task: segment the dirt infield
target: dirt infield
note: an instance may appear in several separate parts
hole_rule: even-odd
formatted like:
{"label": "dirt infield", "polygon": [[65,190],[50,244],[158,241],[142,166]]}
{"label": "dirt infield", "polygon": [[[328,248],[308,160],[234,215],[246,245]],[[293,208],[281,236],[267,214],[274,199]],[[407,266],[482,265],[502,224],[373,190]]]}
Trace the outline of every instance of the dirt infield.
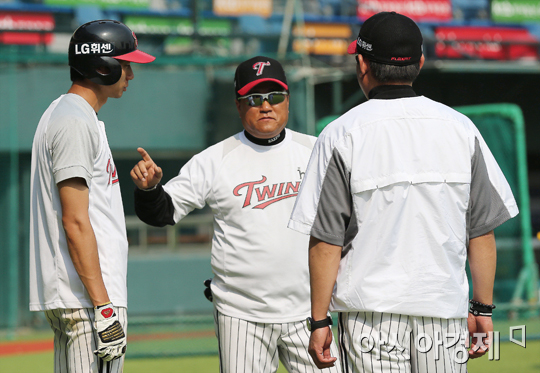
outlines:
{"label": "dirt infield", "polygon": [[14,355],[19,354],[27,354],[39,352],[52,351],[54,348],[53,339],[49,339],[47,340],[24,341],[6,342],[0,342],[0,356]]}

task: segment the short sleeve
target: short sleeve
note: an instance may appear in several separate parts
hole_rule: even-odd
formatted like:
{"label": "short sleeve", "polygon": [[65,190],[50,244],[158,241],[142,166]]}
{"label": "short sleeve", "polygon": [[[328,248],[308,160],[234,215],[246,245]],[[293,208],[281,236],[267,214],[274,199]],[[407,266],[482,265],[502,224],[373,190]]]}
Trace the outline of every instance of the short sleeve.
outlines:
{"label": "short sleeve", "polygon": [[339,150],[334,139],[321,135],[318,139],[313,150],[300,191],[295,204],[288,227],[301,233],[310,235],[323,241],[336,245],[343,246],[352,214],[352,200],[350,190],[350,172],[347,161]]}
{"label": "short sleeve", "polygon": [[347,169],[346,164],[338,150],[334,149],[333,154],[328,164],[324,180],[323,179],[317,210],[311,231],[311,236],[333,245],[343,246],[346,234],[352,215],[352,198],[350,190],[350,173]]}
{"label": "short sleeve", "polygon": [[195,209],[200,209],[204,207],[206,203],[206,199],[211,187],[212,175],[211,176],[212,164],[211,159],[205,159],[209,162],[207,164],[203,155],[207,154],[203,152],[195,156],[187,163],[183,166],[178,175],[164,185],[164,190],[170,195],[174,208],[174,221],[177,222],[187,215],[190,212]]}
{"label": "short sleeve", "polygon": [[507,181],[489,149],[485,143],[479,132],[476,132],[474,152],[471,162],[471,185],[469,207],[469,237],[474,238],[485,234],[497,227],[518,214],[518,209],[509,185]]}
{"label": "short sleeve", "polygon": [[99,151],[99,131],[96,125],[87,123],[79,118],[73,117],[61,117],[50,123],[47,132],[47,141],[49,150],[52,158],[54,179],[56,184],[67,179],[79,177],[84,179],[89,187],[92,178],[95,159]]}

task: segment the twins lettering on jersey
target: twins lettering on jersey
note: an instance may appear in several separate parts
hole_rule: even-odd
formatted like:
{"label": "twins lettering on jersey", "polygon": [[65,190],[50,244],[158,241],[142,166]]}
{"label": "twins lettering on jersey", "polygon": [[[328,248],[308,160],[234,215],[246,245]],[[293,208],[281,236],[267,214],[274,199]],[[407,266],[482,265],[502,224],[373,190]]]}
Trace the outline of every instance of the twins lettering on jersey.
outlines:
{"label": "twins lettering on jersey", "polygon": [[[263,209],[272,204],[285,199],[297,196],[300,186],[301,181],[291,182],[284,182],[268,185],[260,185],[267,181],[266,176],[262,175],[262,179],[257,181],[249,181],[238,185],[234,188],[233,193],[236,196],[240,197],[244,196],[244,202],[242,208],[244,208],[254,204],[253,209]],[[305,174],[298,168],[300,179]]]}
{"label": "twins lettering on jersey", "polygon": [[263,209],[269,205],[284,199],[297,196],[300,185],[300,181],[296,182],[283,182],[278,184],[266,185],[258,187],[256,186],[265,182],[268,179],[263,175],[261,180],[257,181],[252,181],[240,184],[234,188],[233,193],[236,196],[243,196],[240,192],[241,190],[245,189],[245,196],[243,208],[250,206],[252,201],[252,197],[256,195],[256,205],[251,208],[256,209]]}
{"label": "twins lettering on jersey", "polygon": [[84,55],[91,54],[111,54],[114,50],[114,46],[110,43],[83,43],[75,45],[75,55],[84,54]]}
{"label": "twins lettering on jersey", "polygon": [[106,170],[109,175],[109,178],[108,185],[115,184],[119,182],[116,166],[115,165],[111,158],[109,158]]}

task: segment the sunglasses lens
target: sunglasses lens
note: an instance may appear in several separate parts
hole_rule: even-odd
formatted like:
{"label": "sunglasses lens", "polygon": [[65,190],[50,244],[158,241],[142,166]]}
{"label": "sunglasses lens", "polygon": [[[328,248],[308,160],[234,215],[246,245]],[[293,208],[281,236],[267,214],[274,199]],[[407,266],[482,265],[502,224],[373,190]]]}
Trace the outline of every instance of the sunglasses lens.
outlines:
{"label": "sunglasses lens", "polygon": [[263,101],[263,97],[260,95],[252,95],[249,100],[250,106],[258,106],[262,105]]}
{"label": "sunglasses lens", "polygon": [[285,97],[285,95],[281,94],[270,94],[268,100],[271,105],[272,105],[280,103],[284,101]]}
{"label": "sunglasses lens", "polygon": [[246,97],[244,98],[248,100],[248,105],[252,107],[261,106],[266,98],[269,103],[271,105],[279,104],[285,100],[285,94],[279,93],[272,93],[270,94],[253,94]]}

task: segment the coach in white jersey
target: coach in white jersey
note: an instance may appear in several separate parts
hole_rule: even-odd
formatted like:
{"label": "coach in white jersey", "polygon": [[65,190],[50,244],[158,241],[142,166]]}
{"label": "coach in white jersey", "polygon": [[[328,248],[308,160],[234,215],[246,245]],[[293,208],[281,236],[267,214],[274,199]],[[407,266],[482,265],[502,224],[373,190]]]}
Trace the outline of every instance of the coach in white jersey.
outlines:
{"label": "coach in white jersey", "polygon": [[[491,318],[496,251],[493,229],[518,213],[518,208],[506,180],[478,130],[468,118],[450,108],[415,93],[412,84],[424,63],[421,31],[411,19],[393,12],[384,12],[372,16],[363,23],[357,40],[350,44],[349,53],[356,54],[358,82],[368,101],[350,110],[325,128],[317,140],[288,227],[311,236],[309,254],[312,301],[312,317],[316,322],[324,319],[329,309],[339,311],[339,334],[343,372],[466,372],[467,357],[479,357],[487,351],[488,340],[477,334],[470,351],[466,350],[467,320],[471,332],[487,333],[493,330]],[[310,352],[319,366],[327,366],[329,353],[324,343],[330,336],[329,330],[320,329],[311,334]],[[467,276],[465,270],[467,256],[472,274],[473,296],[470,302]]]}
{"label": "coach in white jersey", "polygon": [[[210,285],[215,309],[216,334],[219,342],[220,371],[224,373],[241,372],[276,372],[279,359],[289,372],[315,372],[319,370],[310,359],[307,349],[310,336],[304,321],[309,314],[309,283],[307,261],[307,252],[300,250],[308,244],[308,237],[287,229],[287,223],[305,171],[315,138],[286,129],[289,109],[289,91],[284,70],[278,61],[259,55],[242,63],[237,68],[235,76],[236,105],[244,130],[194,156],[180,171],[179,175],[162,186],[159,182],[163,173],[142,148],[138,149],[143,158],[132,170],[131,175],[137,187],[135,194],[135,208],[139,218],[149,224],[158,226],[173,225],[194,209],[209,205],[214,215],[214,232],[211,263],[214,275]],[[337,366],[328,371],[337,372]]]}
{"label": "coach in white jersey", "polygon": [[41,117],[33,140],[31,171],[30,260],[30,311],[44,311],[54,333],[54,368],[57,373],[122,372],[126,347],[127,307],[127,255],[128,247],[118,175],[108,143],[104,123],[98,119],[97,113],[109,98],[120,98],[134,77],[130,62],[149,63],[155,58],[137,49],[137,40],[133,32],[120,22],[104,20],[89,22],[79,27],[72,36],[69,48],[69,60],[72,84],[68,92],[54,101]]}

